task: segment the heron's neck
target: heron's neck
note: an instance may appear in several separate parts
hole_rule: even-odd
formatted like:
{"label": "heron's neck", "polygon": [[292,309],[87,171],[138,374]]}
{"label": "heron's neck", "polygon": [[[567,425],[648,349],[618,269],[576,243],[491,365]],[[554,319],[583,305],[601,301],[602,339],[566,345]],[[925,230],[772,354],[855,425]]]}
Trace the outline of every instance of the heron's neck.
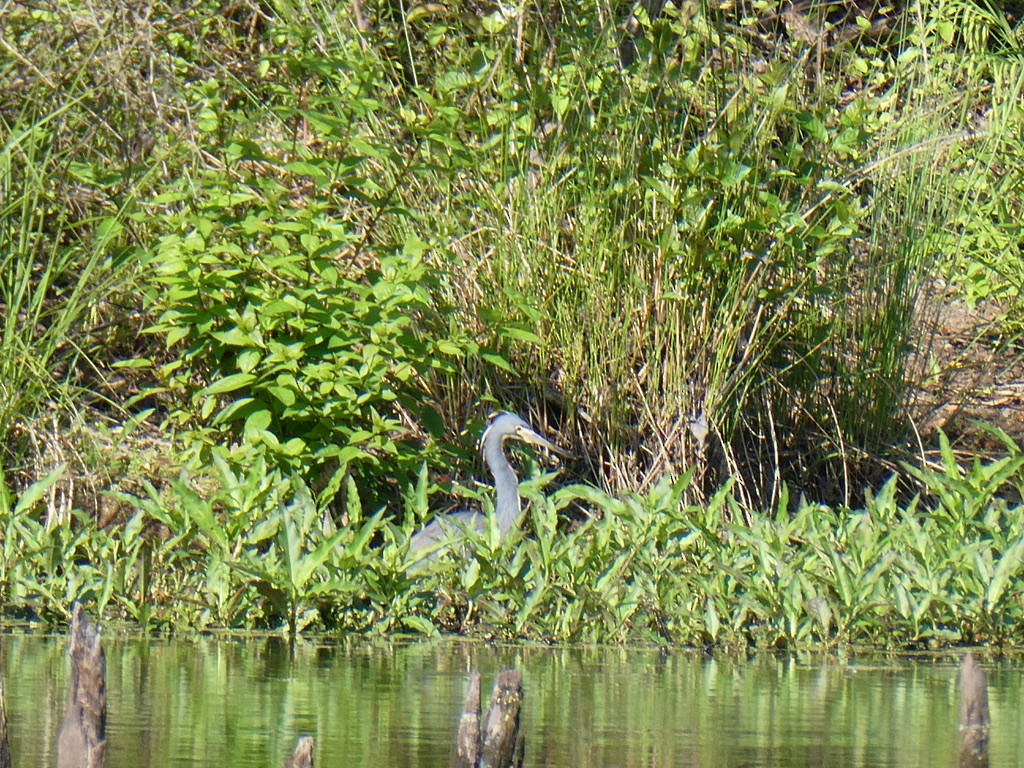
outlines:
{"label": "heron's neck", "polygon": [[495,509],[499,531],[504,536],[518,520],[521,510],[518,488],[518,479],[504,453],[501,442],[488,446],[485,452],[485,460],[494,478],[495,497]]}

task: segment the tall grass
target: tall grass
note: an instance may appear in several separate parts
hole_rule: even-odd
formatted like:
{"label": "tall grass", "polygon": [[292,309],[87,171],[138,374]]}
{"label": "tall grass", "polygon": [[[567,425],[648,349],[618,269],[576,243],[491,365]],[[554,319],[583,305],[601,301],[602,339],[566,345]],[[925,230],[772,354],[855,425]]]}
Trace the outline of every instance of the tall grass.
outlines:
{"label": "tall grass", "polygon": [[[164,105],[161,95],[145,88],[158,80],[145,75],[147,65],[158,67],[155,51],[147,60],[142,53],[144,28],[128,12],[75,3],[32,7],[7,2],[1,4],[3,56],[0,75],[6,86],[0,104],[0,407],[0,461],[16,484],[48,470],[55,462],[83,449],[70,435],[112,416],[115,423],[132,417],[122,409],[122,399],[133,391],[111,366],[141,350],[138,294],[134,290],[138,238],[146,229],[137,207],[139,191],[152,183],[160,166],[149,157],[162,124],[155,116]],[[74,455],[76,466],[92,460]]]}
{"label": "tall grass", "polygon": [[68,178],[70,158],[56,146],[54,131],[74,105],[69,103],[47,114],[24,113],[19,121],[5,125],[6,143],[0,150],[0,328],[0,445],[4,446],[5,462],[31,443],[34,420],[43,414],[75,412],[83,401],[83,380],[97,379],[88,330],[103,321],[102,306],[123,267],[123,253],[118,253],[126,211],[113,208],[82,218],[63,206],[72,181]]}
{"label": "tall grass", "polygon": [[[511,317],[531,334],[511,344],[521,370],[530,372],[535,407],[556,411],[588,447],[593,475],[608,488],[643,490],[662,477],[696,465],[699,479],[690,492],[702,497],[731,475],[744,499],[773,507],[787,478],[818,497],[849,500],[907,447],[914,428],[908,406],[917,375],[912,340],[928,281],[941,261],[933,237],[950,218],[950,204],[927,193],[945,183],[945,167],[922,160],[912,145],[927,144],[950,126],[931,120],[916,68],[902,74],[891,52],[870,47],[833,61],[824,83],[810,75],[809,47],[780,47],[759,65],[754,43],[728,33],[726,21],[708,8],[683,18],[668,11],[642,37],[641,56],[625,71],[619,66],[616,28],[584,13],[563,21],[565,43],[514,66],[512,27],[488,40],[495,63],[480,91],[495,101],[481,129],[495,149],[469,193],[443,208],[455,266],[454,294],[469,303],[467,318]],[[843,71],[863,68],[863,86],[852,95],[844,89]],[[891,112],[897,99],[907,100],[895,120]],[[458,206],[473,199],[470,215]]]}

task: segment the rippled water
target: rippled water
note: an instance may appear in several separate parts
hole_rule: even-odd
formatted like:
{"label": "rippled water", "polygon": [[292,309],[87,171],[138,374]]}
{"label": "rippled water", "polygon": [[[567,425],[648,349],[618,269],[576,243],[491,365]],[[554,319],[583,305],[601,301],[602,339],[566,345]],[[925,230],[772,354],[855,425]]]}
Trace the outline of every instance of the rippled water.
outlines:
{"label": "rippled water", "polygon": [[[627,768],[674,766],[727,767],[804,766],[955,766],[957,761],[957,660],[954,656],[842,663],[831,658],[762,656],[749,661],[714,659],[691,653],[617,649],[562,649],[449,642],[402,644],[364,641],[337,644],[300,642],[293,648],[278,640],[143,641],[107,637],[108,713],[108,768],[207,766],[280,766],[300,732],[315,736],[318,767],[446,766],[469,670],[480,668],[487,694],[497,671],[513,666],[523,671],[525,691],[523,715],[528,766]],[[64,637],[0,636],[11,745],[15,766],[50,766],[66,690],[67,668]],[[993,721],[991,766],[1018,766],[1024,744],[1024,720],[1020,707],[1024,666],[988,664]]]}

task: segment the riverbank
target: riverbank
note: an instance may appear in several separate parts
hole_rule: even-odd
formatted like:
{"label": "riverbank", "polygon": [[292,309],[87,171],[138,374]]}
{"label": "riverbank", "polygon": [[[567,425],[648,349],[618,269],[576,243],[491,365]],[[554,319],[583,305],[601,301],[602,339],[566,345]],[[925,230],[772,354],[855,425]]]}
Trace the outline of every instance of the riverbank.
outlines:
{"label": "riverbank", "polygon": [[[74,601],[159,633],[256,628],[287,632],[457,633],[547,641],[646,642],[720,648],[837,647],[852,643],[904,648],[1021,641],[1020,464],[1020,217],[1024,162],[1017,12],[978,5],[817,9],[669,4],[652,16],[619,6],[448,9],[439,5],[282,8],[251,3],[132,7],[101,0],[12,8],[0,17],[5,80],[0,217],[0,447],[0,610],[4,616],[60,626]],[[430,573],[409,575],[405,544],[411,531],[450,504],[488,504],[475,444],[491,409],[517,410],[576,457],[548,476],[521,457],[530,502],[524,537],[499,545],[487,536]]]}

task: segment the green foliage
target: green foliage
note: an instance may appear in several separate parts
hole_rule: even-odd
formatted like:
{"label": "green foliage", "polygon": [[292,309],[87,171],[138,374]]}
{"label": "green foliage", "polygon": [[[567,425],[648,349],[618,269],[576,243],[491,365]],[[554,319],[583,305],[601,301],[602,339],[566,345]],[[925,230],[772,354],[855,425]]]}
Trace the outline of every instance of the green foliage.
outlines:
{"label": "green foliage", "polygon": [[[206,499],[184,480],[173,482],[163,494],[150,486],[146,499],[123,494],[120,498],[140,510],[129,527],[160,525],[167,535],[149,542],[145,580],[137,604],[126,606],[128,614],[145,624],[165,629],[183,621],[194,627],[285,627],[292,635],[310,625],[322,627],[332,622],[331,616],[353,598],[356,582],[352,576],[377,557],[368,550],[369,543],[383,529],[382,511],[363,521],[354,485],[349,478],[347,524],[338,528],[327,510],[318,508],[307,486],[297,474],[286,479],[279,470],[270,471],[260,459],[247,472],[235,472],[224,459],[215,458],[217,491]],[[196,599],[181,603],[173,596],[188,583]]]}
{"label": "green foliage", "polygon": [[[784,477],[805,484],[807,475],[829,487],[863,455],[875,455],[903,438],[913,313],[922,286],[922,252],[911,247],[924,214],[911,196],[916,180],[871,187],[890,178],[872,167],[872,158],[891,141],[888,88],[895,70],[876,49],[858,52],[863,86],[851,93],[840,80],[809,78],[807,50],[777,51],[756,67],[757,44],[733,33],[715,9],[701,6],[684,12],[667,5],[661,18],[641,25],[634,62],[623,71],[619,56],[620,30],[586,9],[555,21],[562,34],[534,48],[521,45],[538,19],[526,13],[523,33],[495,32],[474,41],[475,60],[489,63],[485,80],[465,61],[452,62],[461,88],[438,76],[430,96],[464,112],[461,123],[485,151],[477,185],[461,187],[462,206],[443,205],[441,223],[449,234],[456,277],[451,293],[472,298],[466,321],[511,316],[532,334],[528,344],[506,339],[506,356],[533,375],[531,385],[539,392],[556,380],[564,398],[588,416],[575,426],[615,454],[614,473],[598,478],[607,488],[644,490],[661,477],[701,463],[701,477],[737,474],[738,492],[751,502],[773,505]],[[710,467],[703,438],[686,429],[668,429],[681,415],[693,424],[706,423],[724,460]],[[697,481],[688,492],[705,500],[713,484]],[[877,217],[887,221],[876,242],[867,227]],[[449,189],[447,176],[436,173],[435,185]]]}
{"label": "green foliage", "polygon": [[64,520],[48,513],[44,502],[65,471],[62,465],[34,483],[15,497],[0,474],[0,529],[3,533],[3,542],[0,546],[0,608],[5,614],[40,619],[51,623],[68,620],[73,603],[80,602],[96,606],[97,611],[105,611],[114,599],[131,590],[132,577],[142,540],[130,529],[119,531],[98,530],[84,514],[76,513]]}
{"label": "green foliage", "polygon": [[[1024,454],[1014,448],[1006,459],[960,469],[946,443],[942,468],[906,470],[928,491],[901,507],[896,490],[904,479],[895,475],[857,511],[800,503],[791,514],[786,498],[772,515],[740,508],[733,486],[724,487],[704,506],[684,501],[692,477],[656,484],[645,494],[614,498],[590,486],[571,485],[549,493],[553,475],[539,476],[522,484],[528,508],[521,531],[501,542],[495,526],[467,533],[463,547],[409,571],[407,546],[414,525],[390,526],[382,510],[367,516],[350,480],[341,527],[300,480],[258,464],[242,475],[220,460],[213,492],[199,493],[196,482],[175,482],[165,492],[130,500],[139,512],[127,527],[100,531],[84,516],[47,529],[37,507],[56,474],[16,498],[6,491],[0,506],[0,524],[4,531],[2,596],[4,614],[61,622],[72,600],[83,600],[111,618],[127,618],[156,630],[269,628],[290,632],[457,633],[550,642],[646,643],[723,648],[830,648],[861,645],[898,649],[986,643],[1008,645],[1023,641],[1024,609],[1018,599],[1024,575],[1024,505],[1007,503],[1024,487]],[[421,518],[426,512],[426,473],[404,498]]]}
{"label": "green foliage", "polygon": [[[289,504],[279,506],[277,514],[267,522],[269,546],[263,551],[247,548],[242,550],[238,568],[252,580],[258,592],[268,600],[274,612],[287,617],[289,631],[293,635],[312,620],[303,613],[313,611],[305,604],[318,594],[329,594],[336,599],[348,589],[350,580],[335,582],[318,581],[314,578],[328,560],[337,560],[338,552],[347,536],[351,540],[354,528],[346,528],[327,535],[333,526],[319,513],[307,488],[299,482],[293,482],[295,499]],[[367,541],[379,522],[381,512],[355,533],[355,541],[348,542],[352,550],[345,556],[362,559]]]}
{"label": "green foliage", "polygon": [[90,334],[97,311],[109,297],[114,279],[123,277],[128,250],[124,242],[124,211],[109,207],[81,220],[62,198],[62,188],[71,184],[67,166],[80,177],[74,181],[101,194],[105,183],[92,178],[58,146],[57,135],[75,104],[66,104],[46,113],[27,108],[10,122],[0,115],[0,135],[6,136],[0,146],[0,401],[0,461],[6,462],[26,450],[26,434],[37,417],[48,409],[64,413],[84,400],[81,370],[88,370],[94,342]]}
{"label": "green foliage", "polygon": [[[583,485],[564,488],[547,498],[532,497],[533,535],[508,552],[476,546],[474,558],[460,568],[460,582],[440,582],[442,588],[466,601],[460,630],[557,641],[620,642],[635,641],[733,648],[803,648],[858,644],[889,648],[940,647],[949,643],[1018,643],[1022,608],[1015,598],[1024,575],[1024,506],[1008,507],[1000,496],[1021,483],[1021,455],[1018,450],[1009,460],[977,465],[966,479],[954,463],[941,472],[913,470],[934,493],[901,509],[895,499],[900,478],[893,476],[862,510],[844,511],[804,503],[791,515],[785,499],[775,515],[750,515],[750,524],[732,522],[743,517],[731,488],[722,489],[704,508],[682,502],[688,480],[656,486],[647,496],[616,500]],[[552,523],[561,510],[581,502],[603,516],[565,533]],[[473,593],[481,574],[487,574],[483,590]],[[958,524],[949,524],[952,508]]]}
{"label": "green foliage", "polygon": [[[1007,313],[1006,336],[1019,336],[1024,279],[1020,256],[1022,242],[1018,223],[1024,203],[1022,170],[1024,111],[1024,53],[1019,20],[1015,26],[999,6],[957,0],[923,5],[925,23],[908,50],[921,59],[922,76],[917,80],[914,97],[930,105],[943,104],[942,108],[930,110],[931,130],[942,132],[934,144],[946,160],[937,171],[939,178],[930,187],[931,204],[946,208],[949,218],[929,236],[937,252],[945,255],[944,276],[960,288],[971,303],[998,298]],[[958,77],[985,84],[985,88],[973,88],[976,98],[948,101],[948,79],[933,76],[935,72],[955,72]]]}
{"label": "green foliage", "polygon": [[[819,499],[853,501],[861,487],[859,469],[904,443],[920,362],[913,333],[936,277],[953,277],[971,300],[1020,297],[1021,35],[999,10],[963,1],[915,6],[888,40],[844,39],[838,26],[816,40],[766,31],[759,7],[667,6],[659,17],[622,22],[601,3],[572,9],[526,5],[473,14],[435,5],[363,5],[364,19],[315,4],[157,6],[146,22],[109,0],[78,0],[44,9],[15,6],[0,19],[0,37],[19,54],[0,61],[10,91],[0,108],[0,442],[16,459],[26,424],[54,404],[64,413],[123,356],[128,375],[158,377],[122,388],[159,412],[184,447],[192,477],[141,482],[144,492],[120,497],[135,514],[121,527],[98,529],[90,514],[46,522],[38,508],[55,475],[3,498],[3,610],[55,622],[78,597],[148,627],[250,627],[433,632],[454,630],[553,640],[648,640],[734,647],[1012,640],[1017,637],[1021,510],[999,496],[1007,483],[1019,488],[1020,453],[962,471],[944,444],[941,471],[905,467],[925,495],[901,510],[893,479],[852,510],[789,500],[787,483]],[[568,431],[590,445],[600,490],[576,485],[545,496],[533,485],[527,534],[500,543],[492,527],[423,573],[407,573],[407,536],[428,514],[431,471],[455,463],[438,438],[493,395],[558,405]]]}
{"label": "green foliage", "polygon": [[[214,453],[242,465],[259,458],[301,475],[327,499],[352,475],[361,491],[372,503],[395,497],[395,485],[412,476],[423,459],[435,465],[440,457],[432,441],[442,435],[445,417],[432,393],[437,381],[452,377],[466,358],[481,356],[489,366],[510,368],[500,355],[480,346],[469,332],[446,316],[436,299],[443,276],[427,258],[432,246],[416,233],[426,230],[400,202],[395,191],[459,144],[447,136],[452,116],[386,112],[373,94],[376,61],[353,45],[329,51],[329,62],[311,60],[302,31],[287,24],[282,27],[283,51],[266,59],[296,89],[274,88],[266,118],[287,126],[297,120],[310,135],[298,142],[250,138],[248,112],[257,96],[209,80],[191,88],[203,145],[223,163],[182,180],[151,203],[174,211],[147,257],[149,309],[159,316],[149,330],[162,336],[173,359],[158,370],[176,404],[169,423],[180,426],[190,453],[202,464]],[[383,142],[369,130],[385,119],[404,122],[414,134],[407,148]]]}
{"label": "green foliage", "polygon": [[2,579],[0,583],[0,605],[6,610],[12,602],[17,603],[25,597],[24,589],[30,588],[32,581],[30,574],[37,555],[43,548],[42,540],[45,534],[45,526],[38,516],[38,508],[45,493],[58,480],[60,473],[55,471],[34,483],[16,499],[5,479],[0,475],[0,513],[3,521],[2,568]]}
{"label": "green foliage", "polygon": [[[341,176],[319,163],[276,163],[250,143],[235,142],[225,152],[242,172],[258,160],[261,169],[236,182],[234,172],[204,176],[195,191],[163,195],[162,203],[186,203],[172,233],[162,237],[150,257],[159,291],[152,303],[160,318],[151,330],[163,335],[170,349],[182,351],[160,371],[174,392],[185,396],[173,420],[189,428],[189,438],[204,462],[213,453],[248,463],[261,456],[280,467],[304,473],[312,482],[333,476],[330,487],[335,490],[345,474],[353,472],[366,490],[376,490],[385,476],[420,462],[419,444],[405,442],[404,416],[437,429],[440,418],[421,397],[431,371],[465,350],[452,341],[432,339],[428,329],[436,321],[430,294],[433,277],[421,258],[427,244],[411,237],[400,247],[360,255],[356,228],[331,214],[329,202],[311,197],[298,206],[288,195],[288,189],[268,171],[273,166],[282,174],[309,174],[319,187],[341,182]],[[361,160],[341,161],[347,173]]]}

